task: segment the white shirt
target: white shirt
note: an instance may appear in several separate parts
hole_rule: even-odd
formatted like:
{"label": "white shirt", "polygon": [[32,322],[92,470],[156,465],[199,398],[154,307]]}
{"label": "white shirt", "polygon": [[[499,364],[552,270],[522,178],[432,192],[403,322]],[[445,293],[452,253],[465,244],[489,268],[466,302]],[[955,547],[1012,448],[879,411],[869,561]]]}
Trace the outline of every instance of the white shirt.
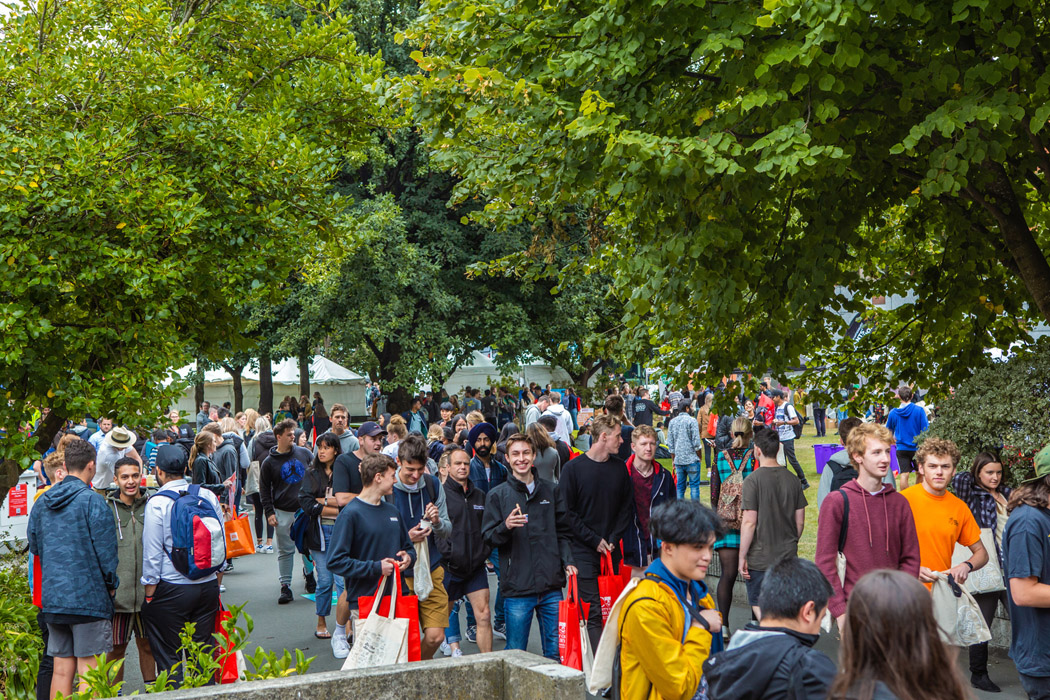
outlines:
{"label": "white shirt", "polygon": [[102,444],[97,448],[96,463],[96,473],[91,484],[93,488],[100,490],[108,488],[113,484],[115,463],[129,452],[129,448],[121,449],[115,448],[107,444]]}
{"label": "white shirt", "polygon": [[381,451],[382,454],[390,457],[396,461],[398,458],[398,453],[399,447],[401,440],[383,447]]}
{"label": "white shirt", "polygon": [[[794,407],[787,403],[785,403],[775,409],[775,420],[784,421],[789,421],[797,418],[797,413]],[[790,425],[779,425],[777,428],[781,442],[795,440],[794,426]]]}
{"label": "white shirt", "polygon": [[101,447],[102,442],[106,435],[107,434],[100,429],[88,438],[88,442],[97,450]]}
{"label": "white shirt", "polygon": [[[174,502],[171,498],[153,495],[147,502],[145,509],[143,531],[143,558],[142,575],[140,581],[143,585],[155,585],[160,581],[180,585],[196,584],[216,580],[216,573],[196,580],[188,579],[175,569],[167,552],[173,548],[169,514]],[[212,505],[220,522],[223,520],[218,500],[212,492],[202,488],[199,493]],[[159,491],[182,491],[188,488],[189,484],[184,478],[166,483]]]}

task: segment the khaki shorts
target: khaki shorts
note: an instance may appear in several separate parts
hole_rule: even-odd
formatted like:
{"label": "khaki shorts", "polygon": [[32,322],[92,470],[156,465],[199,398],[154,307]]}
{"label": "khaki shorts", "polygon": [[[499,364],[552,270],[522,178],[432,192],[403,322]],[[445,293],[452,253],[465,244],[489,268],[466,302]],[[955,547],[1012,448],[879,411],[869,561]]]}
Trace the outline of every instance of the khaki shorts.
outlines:
{"label": "khaki shorts", "polygon": [[[444,578],[444,568],[440,566],[431,572],[433,588],[426,600],[419,602],[420,625],[424,628],[444,628],[448,625],[449,611],[448,596],[443,584]],[[410,591],[414,591],[414,578],[405,578],[406,583]]]}

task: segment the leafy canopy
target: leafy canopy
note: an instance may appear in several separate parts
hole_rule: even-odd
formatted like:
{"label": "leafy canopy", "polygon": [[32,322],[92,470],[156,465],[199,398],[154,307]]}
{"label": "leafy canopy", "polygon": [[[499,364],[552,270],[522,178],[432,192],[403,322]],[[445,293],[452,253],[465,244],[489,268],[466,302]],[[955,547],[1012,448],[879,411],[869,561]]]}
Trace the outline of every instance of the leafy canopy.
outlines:
{"label": "leafy canopy", "polygon": [[[176,3],[69,0],[62,2],[28,2],[0,20],[0,237],[0,383],[8,401],[0,402],[0,424],[11,437],[32,406],[50,405],[56,418],[111,412],[128,423],[150,422],[180,386],[160,387],[169,368],[184,365],[191,351],[205,357],[224,356],[230,336],[242,325],[235,314],[239,302],[287,277],[307,236],[345,234],[345,199],[332,190],[331,181],[345,163],[360,163],[374,127],[386,119],[369,88],[381,74],[381,60],[358,55],[348,16],[319,7],[303,12],[294,25],[282,6],[237,0]],[[24,457],[22,441],[8,439],[2,443],[5,457]]]}
{"label": "leafy canopy", "polygon": [[[609,274],[625,309],[619,347],[641,357],[640,348],[651,342],[665,367],[687,373],[698,366],[714,378],[737,367],[783,371],[804,362],[827,370],[808,379],[834,388],[868,377],[873,388],[905,379],[935,385],[979,364],[983,349],[1025,338],[1034,321],[1050,319],[1050,269],[1046,257],[1050,159],[1047,154],[1050,75],[1043,54],[1049,34],[1042,6],[1028,1],[984,0],[918,4],[907,0],[772,0],[728,3],[703,0],[579,1],[428,0],[407,38],[422,48],[412,54],[426,74],[407,83],[401,97],[424,125],[438,162],[462,179],[457,198],[482,197],[487,204],[474,218],[503,225],[568,217],[581,208],[598,243],[588,255],[594,270]],[[879,295],[904,295],[908,301],[890,312],[869,301]],[[868,332],[855,340],[844,332],[851,321],[866,319]]]}

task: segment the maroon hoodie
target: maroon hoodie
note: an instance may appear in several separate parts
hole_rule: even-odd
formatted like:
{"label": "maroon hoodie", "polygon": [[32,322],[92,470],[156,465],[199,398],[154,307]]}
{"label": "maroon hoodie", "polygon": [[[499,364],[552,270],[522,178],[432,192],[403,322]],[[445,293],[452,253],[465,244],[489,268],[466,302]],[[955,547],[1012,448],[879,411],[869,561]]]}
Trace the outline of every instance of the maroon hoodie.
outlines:
{"label": "maroon hoodie", "polygon": [[[854,479],[843,486],[838,493],[832,492],[825,499],[819,515],[815,562],[831,584],[834,592],[828,604],[831,613],[835,618],[845,613],[846,603],[853,587],[864,574],[876,569],[900,570],[918,578],[920,554],[914,519],[909,502],[890,485],[882,484],[882,491],[874,495],[866,490]],[[840,583],[836,567],[840,529],[844,509],[843,494],[848,496],[850,509],[847,535],[844,551],[847,565],[844,585]]]}

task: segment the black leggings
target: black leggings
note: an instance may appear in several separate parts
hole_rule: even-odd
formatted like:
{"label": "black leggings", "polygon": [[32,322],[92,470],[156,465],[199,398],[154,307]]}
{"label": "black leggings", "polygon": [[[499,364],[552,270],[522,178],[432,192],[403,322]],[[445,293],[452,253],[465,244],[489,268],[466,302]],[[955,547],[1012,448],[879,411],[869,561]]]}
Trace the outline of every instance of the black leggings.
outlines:
{"label": "black leggings", "polygon": [[[254,512],[256,538],[261,541],[263,539],[262,534],[262,529],[264,521],[264,512],[260,496],[257,492],[248,496],[248,500],[252,504]],[[274,536],[274,527],[267,523],[267,535],[265,539],[272,540]]]}
{"label": "black leggings", "polygon": [[729,616],[733,598],[733,589],[738,576],[739,554],[739,548],[723,548],[717,550],[721,566],[721,574],[716,591],[716,600],[717,606],[722,615],[724,628],[729,630]]}

